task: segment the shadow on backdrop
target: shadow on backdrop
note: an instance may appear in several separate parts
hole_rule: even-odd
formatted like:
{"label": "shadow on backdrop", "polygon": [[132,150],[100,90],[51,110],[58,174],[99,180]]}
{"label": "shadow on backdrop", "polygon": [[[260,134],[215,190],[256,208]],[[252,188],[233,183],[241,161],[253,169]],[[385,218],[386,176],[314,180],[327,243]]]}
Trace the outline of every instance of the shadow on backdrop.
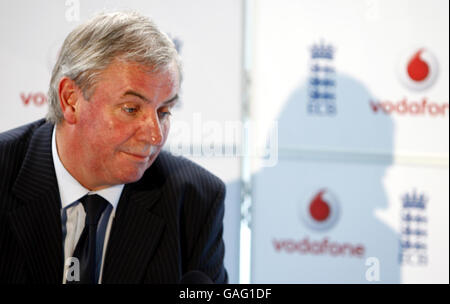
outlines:
{"label": "shadow on backdrop", "polygon": [[[338,73],[336,77],[335,101],[336,111],[334,115],[319,115],[308,112],[310,86],[305,81],[292,92],[278,118],[279,156],[278,163],[273,167],[266,167],[253,174],[252,201],[252,248],[251,283],[400,283],[399,246],[398,234],[375,216],[375,210],[387,208],[389,204],[383,179],[387,168],[392,164],[394,126],[391,117],[382,113],[375,113],[370,106],[370,100],[376,100],[365,86],[355,79]],[[317,193],[321,189],[328,189],[335,198],[339,210],[335,224],[326,229],[314,229],[302,219],[302,205],[310,200],[313,193]],[[316,254],[300,249],[306,242],[322,242],[326,239],[328,243],[346,244],[363,247],[362,256],[340,255],[321,253]],[[366,263],[370,257],[376,258],[377,264]],[[281,242],[288,244],[283,250]]]}

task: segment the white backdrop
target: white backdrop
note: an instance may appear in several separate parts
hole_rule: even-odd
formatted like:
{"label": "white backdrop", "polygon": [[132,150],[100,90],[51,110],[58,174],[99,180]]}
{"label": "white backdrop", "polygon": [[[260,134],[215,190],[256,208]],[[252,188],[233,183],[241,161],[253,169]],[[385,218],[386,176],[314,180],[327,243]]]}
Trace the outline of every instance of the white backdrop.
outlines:
{"label": "white backdrop", "polygon": [[448,283],[449,277],[449,185],[449,132],[449,43],[448,32],[449,24],[448,1],[321,0],[317,1],[253,1],[254,22],[253,29],[254,40],[252,84],[252,119],[267,123],[256,134],[257,142],[264,142],[269,132],[269,122],[278,121],[278,163],[269,169],[257,161],[253,161],[252,283],[280,282],[317,283],[406,283],[433,282]]}

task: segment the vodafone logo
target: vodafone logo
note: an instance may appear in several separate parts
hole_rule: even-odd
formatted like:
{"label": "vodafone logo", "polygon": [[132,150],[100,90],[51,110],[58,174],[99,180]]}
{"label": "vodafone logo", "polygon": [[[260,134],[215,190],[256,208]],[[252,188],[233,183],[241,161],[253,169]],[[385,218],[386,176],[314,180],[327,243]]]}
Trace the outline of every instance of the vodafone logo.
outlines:
{"label": "vodafone logo", "polygon": [[[272,238],[272,245],[275,252],[281,254],[296,254],[318,256],[327,256],[353,258],[361,258],[365,255],[366,249],[363,244],[355,244],[348,242],[337,241],[333,240],[328,236],[324,236],[321,240],[315,239],[306,235],[299,239],[292,238],[278,237]],[[307,195],[300,205],[300,216],[303,223],[314,230],[325,231],[331,228],[336,224],[339,217],[340,207],[336,196],[328,189],[322,188],[311,192]]]}
{"label": "vodafone logo", "polygon": [[[272,242],[273,249],[277,253],[293,254],[295,253],[305,255],[321,256],[346,257],[352,258],[356,257],[360,258],[364,256],[366,250],[364,244],[353,244],[348,242],[336,241],[327,236],[323,237],[321,240],[310,238],[309,236],[305,236],[299,239],[273,237]],[[326,231],[335,225],[339,217],[340,205],[335,195],[328,189],[323,188],[309,193],[300,205],[300,217],[305,224],[312,229],[322,231]]]}
{"label": "vodafone logo", "polygon": [[24,106],[29,106],[27,105],[33,104],[36,106],[42,106],[46,104],[47,102],[47,98],[46,94],[42,92],[38,92],[34,93],[33,92],[29,93],[20,92],[20,97],[22,101]]}
{"label": "vodafone logo", "polygon": [[410,89],[418,91],[424,90],[432,86],[436,81],[438,73],[438,63],[436,58],[429,49],[423,48],[416,48],[403,53],[399,62],[398,72],[401,82]]}
{"label": "vodafone logo", "polygon": [[336,197],[330,190],[326,189],[320,189],[307,196],[306,200],[304,200],[300,206],[300,217],[305,224],[309,227],[315,230],[327,230],[334,226],[338,219],[339,215],[339,205],[338,201]]}
{"label": "vodafone logo", "polygon": [[[423,48],[413,48],[403,54],[399,61],[398,74],[402,84],[408,88],[417,92],[424,90],[432,86],[436,81],[438,74],[438,63],[436,58],[429,49]],[[380,113],[389,115],[393,114],[400,115],[416,116],[447,117],[449,112],[449,102],[438,102],[435,100],[431,100],[425,96],[418,99],[415,98],[411,99],[405,96],[394,100],[385,99],[379,100],[369,100],[369,105],[374,114]]]}

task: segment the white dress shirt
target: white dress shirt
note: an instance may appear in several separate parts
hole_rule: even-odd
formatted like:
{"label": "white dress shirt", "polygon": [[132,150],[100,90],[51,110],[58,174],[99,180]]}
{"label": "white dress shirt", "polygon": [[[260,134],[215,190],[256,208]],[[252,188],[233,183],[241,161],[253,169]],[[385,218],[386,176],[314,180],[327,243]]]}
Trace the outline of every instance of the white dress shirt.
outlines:
{"label": "white dress shirt", "polygon": [[83,206],[79,200],[87,194],[97,194],[101,196],[110,203],[100,218],[97,230],[98,234],[104,231],[104,240],[103,244],[97,245],[97,248],[102,248],[102,256],[98,283],[101,283],[102,277],[103,264],[111,227],[115,213],[124,185],[117,185],[97,191],[90,191],[81,185],[67,170],[62,164],[57,152],[56,139],[56,128],[54,128],[52,138],[52,156],[62,205],[61,210],[62,228],[64,244],[63,243],[64,253],[64,262],[63,284],[65,284],[69,267],[71,266],[70,259],[73,255],[77,243],[84,228],[86,214]]}

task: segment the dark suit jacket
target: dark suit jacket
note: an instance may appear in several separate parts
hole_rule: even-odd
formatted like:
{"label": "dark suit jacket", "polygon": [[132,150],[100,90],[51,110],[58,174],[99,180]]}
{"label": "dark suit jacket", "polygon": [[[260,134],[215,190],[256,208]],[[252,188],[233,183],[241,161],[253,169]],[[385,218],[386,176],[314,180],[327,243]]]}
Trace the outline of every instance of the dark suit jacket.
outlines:
{"label": "dark suit jacket", "polygon": [[[103,283],[177,283],[184,273],[193,270],[202,271],[217,283],[227,283],[227,274],[223,264],[224,244],[222,240],[225,187],[222,181],[205,170],[184,158],[162,152],[139,181],[125,185],[117,207],[104,262]],[[52,157],[51,147],[52,125],[41,120],[0,134],[0,282],[23,283],[62,283],[64,259],[61,218],[61,202]]]}

